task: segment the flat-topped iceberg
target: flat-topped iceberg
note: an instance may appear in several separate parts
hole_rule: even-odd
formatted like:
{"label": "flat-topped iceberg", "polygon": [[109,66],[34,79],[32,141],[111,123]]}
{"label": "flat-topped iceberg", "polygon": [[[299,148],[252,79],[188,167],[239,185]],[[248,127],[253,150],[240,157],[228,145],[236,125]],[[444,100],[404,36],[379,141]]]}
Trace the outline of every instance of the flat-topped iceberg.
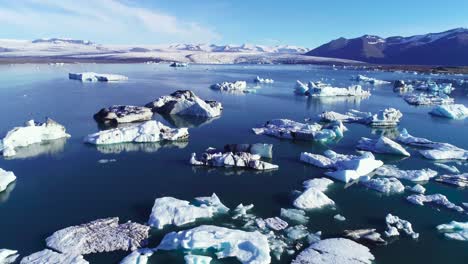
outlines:
{"label": "flat-topped iceberg", "polygon": [[142,123],[103,131],[88,135],[89,136],[85,137],[84,142],[97,145],[123,143],[131,142],[138,143],[168,141],[174,141],[187,139],[189,134],[187,128],[171,128],[164,125],[160,122],[153,120]]}
{"label": "flat-topped iceberg", "polygon": [[408,201],[414,204],[423,206],[425,202],[426,203],[432,203],[454,210],[458,212],[464,212],[465,210],[460,206],[458,206],[448,200],[447,197],[441,194],[424,195],[422,194],[415,194],[407,197]]}
{"label": "flat-topped iceberg", "polygon": [[226,82],[218,83],[211,85],[211,89],[223,91],[239,91],[244,92],[247,88],[247,83],[244,81],[236,81],[234,82]]}
{"label": "flat-topped iceberg", "polygon": [[193,92],[189,90],[179,90],[169,95],[162,96],[155,100],[145,105],[150,108],[155,112],[162,114],[177,115],[184,115],[201,117],[210,118],[220,116],[223,108],[221,103],[216,101],[208,100],[203,100],[199,97]]}
{"label": "flat-topped iceberg", "polygon": [[298,209],[287,209],[281,208],[280,215],[282,217],[288,220],[299,223],[304,224],[308,222],[309,221],[309,217],[307,216],[306,215],[305,211]]}
{"label": "flat-topped iceberg", "polygon": [[25,257],[21,260],[20,264],[64,264],[64,263],[71,264],[88,264],[89,262],[84,259],[82,255],[77,255],[70,253],[58,253],[49,249],[44,249],[44,250],[37,252]]}
{"label": "flat-topped iceberg", "polygon": [[368,77],[363,75],[358,75],[352,79],[359,82],[370,83],[368,84],[378,85],[388,84],[392,83],[388,81],[379,80],[375,78]]}
{"label": "flat-topped iceberg", "polygon": [[400,120],[403,115],[400,111],[394,108],[388,108],[379,111],[375,114],[368,112],[362,112],[353,109],[346,113],[342,114],[332,111],[324,112],[319,115],[322,121],[327,122],[340,121],[346,123],[359,123],[368,125],[374,127],[392,127],[397,126]]}
{"label": "flat-topped iceberg", "polygon": [[369,188],[377,191],[383,193],[388,194],[399,193],[403,192],[405,188],[403,184],[397,179],[392,177],[393,178],[377,178],[373,177],[375,178],[366,179],[362,179],[361,178],[360,183]]}
{"label": "flat-topped iceberg", "polygon": [[10,157],[16,155],[17,148],[26,147],[33,144],[70,137],[70,135],[66,133],[65,127],[51,119],[47,118],[45,123],[35,123],[34,120],[27,121],[23,127],[16,127],[9,131],[2,141],[0,145],[0,149],[5,157]]}
{"label": "flat-topped iceberg", "polygon": [[168,225],[182,226],[183,225],[194,222],[199,219],[206,218],[212,218],[214,215],[227,213],[229,210],[214,193],[211,197],[203,197],[195,198],[195,202],[192,204],[188,201],[178,199],[171,197],[167,197],[157,198],[154,203],[148,222],[149,226],[161,229]]}
{"label": "flat-topped iceberg", "polygon": [[423,186],[419,184],[416,184],[412,187],[411,187],[406,188],[410,191],[415,193],[424,194],[426,190]]}
{"label": "flat-topped iceberg", "polygon": [[375,258],[368,248],[351,240],[343,238],[331,238],[329,239],[321,240],[314,243],[304,250],[293,260],[291,264],[363,264],[372,264]]}
{"label": "flat-topped iceberg", "polygon": [[272,158],[273,154],[272,152],[273,146],[272,144],[259,143],[256,143],[252,144],[228,144],[224,146],[224,152],[247,152],[254,155],[258,155],[264,158]]}
{"label": "flat-topped iceberg", "polygon": [[105,74],[90,72],[83,72],[81,73],[69,73],[69,79],[80,80],[80,81],[91,82],[98,82],[96,81],[106,82],[123,81],[128,80],[128,77],[124,76],[125,75],[109,74]]}
{"label": "flat-topped iceberg", "polygon": [[16,177],[13,172],[9,171],[6,171],[1,168],[0,169],[0,192],[2,192],[6,190],[7,186],[16,180]]}
{"label": "flat-topped iceberg", "polygon": [[259,128],[253,128],[254,133],[258,135],[259,134],[267,135],[282,138],[298,140],[315,141],[328,141],[338,139],[343,137],[344,132],[348,129],[340,122],[335,122],[328,125],[321,125],[317,123],[311,124],[306,124],[294,121],[287,119],[274,119],[267,122],[263,127]]}
{"label": "flat-topped iceberg", "polygon": [[274,83],[274,80],[272,79],[264,78],[260,78],[259,76],[256,76],[255,80],[254,78],[254,82],[259,83]]}
{"label": "flat-topped iceberg", "polygon": [[140,122],[150,120],[152,119],[153,114],[150,108],[138,106],[122,105],[115,105],[107,108],[103,108],[98,112],[94,116],[94,118],[97,122],[112,125],[116,125],[124,123]]}
{"label": "flat-topped iceberg", "polygon": [[348,182],[355,180],[372,172],[384,164],[381,160],[376,160],[372,153],[368,152],[363,152],[360,156],[339,154],[331,150],[327,150],[321,155],[304,152],[301,153],[300,160],[318,167],[331,169],[335,169],[324,174],[328,176],[344,182]]}
{"label": "flat-topped iceberg", "polygon": [[201,250],[214,249],[216,256],[220,259],[230,257],[236,257],[242,264],[268,264],[271,262],[270,251],[268,241],[266,236],[257,231],[250,232],[209,225],[204,225],[178,232],[172,232],[165,235],[157,249],[160,250],[175,250],[179,249],[186,250]]}
{"label": "flat-topped iceberg", "polygon": [[407,180],[415,182],[421,182],[428,181],[432,178],[436,176],[437,176],[437,171],[431,170],[432,169],[409,170],[403,170],[397,169],[399,168],[394,165],[384,165],[379,168],[375,171],[376,175],[388,177],[395,177],[395,178]]}
{"label": "flat-topped iceberg", "polygon": [[454,99],[446,95],[441,95],[425,94],[411,93],[403,96],[403,98],[408,104],[413,105],[441,105],[452,104],[454,103]]}
{"label": "flat-topped iceberg", "polygon": [[296,94],[309,95],[307,96],[317,97],[352,96],[370,96],[371,94],[369,91],[363,90],[360,85],[353,85],[346,88],[334,87],[328,84],[325,84],[321,82],[310,82],[306,85],[299,81],[296,82],[295,92]]}
{"label": "flat-topped iceberg", "polygon": [[468,108],[466,107],[462,104],[454,104],[450,105],[439,105],[432,109],[429,113],[436,116],[445,117],[451,119],[465,119],[468,115]]}
{"label": "flat-topped iceberg", "polygon": [[182,67],[188,67],[188,63],[178,62],[173,62],[168,66],[177,68]]}
{"label": "flat-topped iceberg", "polygon": [[366,229],[348,230],[344,230],[344,236],[345,236],[352,239],[357,241],[362,240],[366,242],[371,242],[375,244],[384,245],[387,243],[383,238],[382,240],[381,234],[377,232],[376,233],[376,229],[370,228],[364,228]]}
{"label": "flat-topped iceberg", "polygon": [[15,263],[17,259],[19,256],[18,252],[16,250],[4,249],[0,249],[0,263],[5,264],[10,264]]}
{"label": "flat-topped iceberg", "polygon": [[385,235],[389,237],[392,236],[397,236],[400,234],[399,231],[403,231],[414,239],[416,239],[419,237],[419,233],[414,232],[412,225],[409,221],[401,219],[397,216],[395,216],[389,213],[386,217],[385,219],[387,226],[387,231],[385,231]]}
{"label": "flat-topped iceberg", "polygon": [[149,235],[149,227],[141,224],[129,222],[119,224],[119,217],[99,219],[82,225],[68,227],[55,232],[45,240],[48,247],[62,253],[77,255],[82,255],[94,253],[122,250],[126,251],[131,250],[136,250],[144,244]]}
{"label": "flat-topped iceberg", "polygon": [[382,136],[377,139],[371,139],[363,137],[358,141],[357,149],[373,152],[376,153],[385,154],[400,155],[409,157],[410,153],[404,149],[401,145],[390,139],[384,136]]}
{"label": "flat-topped iceberg", "polygon": [[140,249],[134,251],[119,262],[119,264],[147,264],[149,258],[153,253],[153,251],[149,249]]}
{"label": "flat-topped iceberg", "polygon": [[448,184],[457,186],[458,187],[468,187],[468,173],[462,173],[464,174],[450,175],[442,175],[434,180],[436,180],[436,181]]}
{"label": "flat-topped iceberg", "polygon": [[272,164],[261,160],[261,156],[245,152],[235,152],[237,153],[229,152],[211,152],[210,151],[203,153],[198,159],[196,153],[192,153],[190,160],[190,164],[198,166],[226,167],[242,167],[251,168],[257,170],[268,170],[277,169],[279,165]]}
{"label": "flat-topped iceberg", "polygon": [[447,224],[443,224],[439,225],[436,227],[439,231],[444,233],[444,236],[450,239],[462,241],[468,241],[468,222],[463,222],[451,221],[451,222]]}
{"label": "flat-topped iceberg", "polygon": [[278,217],[273,217],[265,219],[264,220],[266,227],[270,228],[270,229],[275,231],[279,231],[283,230],[288,227],[288,223],[280,218]]}
{"label": "flat-topped iceberg", "polygon": [[325,206],[331,206],[335,205],[334,201],[332,200],[324,193],[327,189],[329,185],[334,182],[330,180],[325,178],[317,178],[304,182],[305,191],[296,198],[293,203],[294,207],[305,210],[310,209],[316,209],[321,208]]}

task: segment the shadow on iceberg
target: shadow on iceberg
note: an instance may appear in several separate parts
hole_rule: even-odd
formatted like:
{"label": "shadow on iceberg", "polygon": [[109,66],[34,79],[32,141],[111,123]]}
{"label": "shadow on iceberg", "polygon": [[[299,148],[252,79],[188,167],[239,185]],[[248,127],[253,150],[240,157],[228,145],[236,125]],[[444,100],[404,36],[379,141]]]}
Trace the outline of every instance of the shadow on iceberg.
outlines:
{"label": "shadow on iceberg", "polygon": [[157,151],[162,148],[174,148],[183,149],[188,145],[188,141],[174,141],[172,142],[163,142],[141,143],[123,143],[113,144],[97,145],[95,146],[98,151],[103,154],[118,154],[124,152],[140,152],[153,153]]}
{"label": "shadow on iceberg", "polygon": [[168,115],[164,114],[162,115],[161,115],[168,123],[175,127],[180,128],[193,128],[198,127],[209,124],[215,120],[219,118],[220,117],[211,117],[213,118],[205,117],[193,116],[183,115],[185,116],[179,115]]}
{"label": "shadow on iceberg", "polygon": [[3,203],[7,202],[11,193],[14,189],[16,184],[16,181],[15,181],[11,183],[10,183],[4,191],[0,192],[0,204]]}
{"label": "shadow on iceberg", "polygon": [[57,154],[63,152],[66,142],[68,138],[61,138],[59,139],[51,140],[33,144],[25,147],[20,147],[16,148],[16,154],[13,156],[5,157],[5,159],[26,159],[44,155],[52,156]]}

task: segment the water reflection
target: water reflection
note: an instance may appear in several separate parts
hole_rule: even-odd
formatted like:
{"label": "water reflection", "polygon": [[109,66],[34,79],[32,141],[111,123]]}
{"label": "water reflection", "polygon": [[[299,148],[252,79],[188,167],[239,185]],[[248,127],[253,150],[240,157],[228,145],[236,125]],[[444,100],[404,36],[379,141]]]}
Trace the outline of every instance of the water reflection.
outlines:
{"label": "water reflection", "polygon": [[153,153],[157,151],[162,148],[176,148],[183,149],[188,145],[188,141],[176,141],[172,142],[164,142],[142,143],[123,143],[115,144],[101,145],[97,145],[96,147],[98,151],[104,154],[118,154],[122,152],[140,152]]}
{"label": "water reflection", "polygon": [[387,138],[394,139],[399,136],[399,131],[397,127],[390,127],[386,128],[373,128],[371,129],[371,133],[375,135],[389,137]]}
{"label": "water reflection", "polygon": [[368,99],[370,97],[368,96],[329,96],[325,97],[309,97],[307,98],[306,107],[309,111],[314,106],[313,110],[321,110],[321,105],[330,105],[328,106],[338,105],[342,106],[344,103],[349,108],[355,108],[359,106],[360,106],[362,100]]}
{"label": "water reflection", "polygon": [[182,127],[190,128],[199,127],[210,123],[219,118],[219,117],[210,118],[202,117],[191,116],[169,115],[161,115],[165,120],[173,126],[179,128],[184,128]]}
{"label": "water reflection", "polygon": [[66,142],[68,138],[62,138],[54,140],[47,141],[30,145],[25,147],[21,147],[15,148],[16,155],[9,157],[4,157],[7,159],[25,159],[39,156],[43,155],[47,155],[51,156],[63,152]]}
{"label": "water reflection", "polygon": [[14,189],[16,185],[16,181],[15,181],[11,183],[7,186],[7,188],[2,192],[0,192],[0,204],[3,203],[4,203],[8,200],[11,193]]}

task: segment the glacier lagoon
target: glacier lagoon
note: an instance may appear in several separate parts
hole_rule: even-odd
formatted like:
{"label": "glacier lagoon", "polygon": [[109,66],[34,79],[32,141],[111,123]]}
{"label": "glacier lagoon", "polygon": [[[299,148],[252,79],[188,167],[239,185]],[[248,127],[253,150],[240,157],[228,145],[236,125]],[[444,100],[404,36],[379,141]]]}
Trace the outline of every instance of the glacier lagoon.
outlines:
{"label": "glacier lagoon", "polygon": [[[373,93],[370,97],[311,98],[294,94],[295,81],[321,81],[342,87],[356,84],[351,78],[360,74],[382,80],[413,79],[463,79],[467,76],[438,76],[345,69],[335,70],[329,66],[291,65],[191,65],[185,68],[172,68],[165,64],[67,64],[60,66],[41,64],[0,65],[0,108],[2,115],[0,132],[3,137],[8,130],[30,119],[41,120],[48,116],[65,126],[72,138],[34,146],[9,159],[0,156],[0,168],[14,172],[18,179],[0,194],[0,247],[18,250],[21,258],[45,248],[45,238],[59,229],[92,221],[96,219],[117,216],[123,221],[147,222],[155,199],[166,195],[187,200],[216,193],[225,205],[233,209],[240,203],[255,205],[252,213],[264,218],[279,216],[281,208],[292,208],[293,190],[302,190],[302,182],[309,179],[323,177],[325,171],[299,161],[300,152],[322,153],[329,148],[339,153],[355,154],[355,146],[361,137],[376,138],[382,134],[391,137],[397,132],[394,128],[378,129],[356,124],[346,124],[348,130],[340,141],[325,144],[286,140],[255,134],[250,129],[262,126],[266,121],[277,118],[286,118],[301,122],[308,118],[318,121],[318,115],[324,111],[346,112],[350,109],[373,112],[390,107],[398,109],[404,114],[397,129],[406,128],[412,135],[452,144],[468,150],[468,121],[444,119],[427,114],[433,107],[417,107],[409,105],[394,91],[391,84],[376,85],[362,84]],[[430,205],[416,206],[406,201],[409,191],[399,194],[385,195],[357,184],[345,184],[337,181],[328,188],[326,195],[336,202],[336,209],[325,208],[306,212],[310,219],[307,226],[311,232],[322,231],[322,238],[341,237],[345,229],[376,228],[381,234],[386,229],[385,216],[391,213],[411,222],[420,235],[417,241],[403,234],[385,246],[368,245],[378,263],[463,263],[468,257],[466,242],[448,240],[435,227],[451,221],[467,222],[468,215]],[[200,98],[221,101],[224,108],[222,115],[206,122],[197,118],[154,115],[154,119],[172,127],[189,127],[190,136],[188,142],[172,143],[122,144],[97,147],[83,143],[83,137],[100,129],[93,116],[99,109],[116,104],[143,105],[161,96],[181,89],[193,90]],[[272,171],[256,171],[244,169],[193,167],[188,162],[192,152],[202,153],[208,146],[221,148],[227,143],[254,143],[258,142],[274,144],[272,163],[279,165],[279,169]],[[404,169],[432,168],[441,175],[449,173],[421,156],[415,149],[407,148],[412,156],[407,158],[376,154],[376,158]],[[107,72],[129,76],[129,81],[110,83],[87,83],[68,79],[68,72],[80,72],[84,71]],[[432,181],[425,184],[426,194],[441,193],[457,205],[468,201],[468,191]],[[209,88],[215,82],[246,80],[254,92],[244,94],[220,92]],[[221,217],[177,228],[171,227],[152,231],[149,247],[156,247],[164,235],[170,231],[187,229],[203,223],[220,225],[230,221]],[[85,255],[89,263],[117,263],[130,252],[118,252]],[[184,263],[183,252],[156,252],[148,263]],[[457,103],[468,105],[468,87],[459,84],[451,94]],[[274,79],[274,84],[254,84],[253,79],[257,76]],[[446,163],[455,166],[463,173],[468,171],[468,163]],[[291,255],[284,254],[280,260],[272,263],[289,263],[297,254]],[[235,259],[213,260],[213,263],[237,263]],[[334,221],[335,214],[345,215],[346,221]],[[401,180],[405,186],[414,186],[412,182]]]}

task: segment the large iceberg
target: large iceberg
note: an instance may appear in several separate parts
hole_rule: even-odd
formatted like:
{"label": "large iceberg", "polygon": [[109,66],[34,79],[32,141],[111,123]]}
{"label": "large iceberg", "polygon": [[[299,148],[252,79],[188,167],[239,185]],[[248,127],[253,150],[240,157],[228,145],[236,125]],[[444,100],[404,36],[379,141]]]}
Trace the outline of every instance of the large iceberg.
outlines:
{"label": "large iceberg", "polygon": [[331,238],[323,240],[314,243],[304,250],[293,260],[291,264],[363,264],[372,264],[375,258],[368,248],[351,240],[343,238]]}
{"label": "large iceberg", "polygon": [[288,219],[288,220],[303,224],[307,223],[309,221],[309,217],[307,216],[306,215],[305,211],[298,209],[287,209],[281,208],[281,209],[280,213],[281,217]]}
{"label": "large iceberg", "polygon": [[273,154],[272,152],[273,146],[272,144],[259,143],[256,143],[252,144],[228,144],[224,146],[224,152],[247,152],[254,155],[258,155],[264,158],[272,158]]}
{"label": "large iceberg", "polygon": [[378,85],[388,84],[392,83],[388,81],[379,80],[375,78],[368,77],[363,75],[358,75],[352,79],[359,82],[370,83],[368,84]]}
{"label": "large iceberg", "polygon": [[451,119],[465,119],[468,115],[468,108],[466,107],[462,104],[453,104],[451,105],[439,105],[434,108],[429,112],[430,114]]}
{"label": "large iceberg", "polygon": [[157,249],[160,250],[175,250],[179,249],[188,250],[200,250],[215,249],[217,258],[236,257],[241,263],[248,264],[268,264],[271,262],[270,251],[267,237],[257,231],[249,232],[221,227],[208,225],[203,225],[194,228],[178,232],[172,232],[165,235]]}
{"label": "large iceberg", "polygon": [[293,203],[294,207],[305,210],[308,209],[316,209],[321,208],[325,206],[331,206],[335,205],[334,201],[332,200],[324,193],[327,189],[329,185],[334,182],[330,180],[325,178],[317,178],[304,182],[305,191],[296,198]]}
{"label": "large iceberg", "polygon": [[179,115],[185,115],[202,117],[209,118],[220,116],[223,108],[221,103],[216,101],[208,100],[203,100],[200,98],[193,92],[189,90],[179,90],[167,96],[162,96],[155,100],[145,105],[150,108],[155,112],[162,114]]}
{"label": "large iceberg", "polygon": [[15,263],[19,255],[16,250],[2,249],[0,249],[0,263],[5,264],[10,264]]}
{"label": "large iceberg", "polygon": [[206,151],[198,159],[196,153],[192,153],[190,160],[190,164],[198,166],[226,167],[244,167],[251,168],[257,170],[268,170],[277,169],[279,165],[272,164],[261,160],[261,155],[253,154],[245,152],[216,152]]}
{"label": "large iceberg", "polygon": [[247,83],[244,81],[237,81],[233,82],[226,82],[218,83],[211,85],[211,89],[223,91],[238,91],[242,92],[246,91],[247,87]]}
{"label": "large iceberg", "polygon": [[330,150],[326,150],[323,155],[314,154],[305,152],[301,153],[300,160],[307,163],[323,168],[333,169],[335,170],[324,173],[328,176],[344,182],[348,182],[355,180],[372,172],[384,164],[381,160],[376,160],[372,153],[368,152],[364,152],[359,156],[339,154]]}
{"label": "large iceberg", "polygon": [[49,249],[44,249],[44,250],[37,252],[25,257],[21,260],[20,264],[65,264],[63,263],[72,264],[89,264],[89,262],[84,259],[82,255],[77,255],[70,253],[58,253]]}
{"label": "large iceberg", "polygon": [[150,108],[138,106],[122,105],[115,105],[107,108],[103,108],[98,112],[94,116],[94,118],[97,122],[112,125],[116,125],[124,123],[140,122],[150,120],[152,119],[153,114]]}
{"label": "large iceberg", "polygon": [[360,85],[353,85],[346,88],[333,87],[333,86],[319,82],[310,82],[306,85],[299,81],[296,81],[295,93],[300,94],[306,95],[314,97],[343,96],[370,96],[371,94],[369,91],[363,90]]}
{"label": "large iceberg", "polygon": [[23,127],[16,127],[9,131],[2,141],[0,145],[0,149],[5,157],[15,156],[17,148],[26,147],[33,144],[48,141],[54,140],[62,138],[67,138],[71,136],[66,133],[65,127],[56,122],[49,118],[48,117],[45,123],[35,123],[34,120],[27,121]]}
{"label": "large iceberg", "polygon": [[6,171],[1,168],[0,169],[0,192],[1,192],[5,191],[8,185],[16,180],[16,177],[13,172],[9,171]]}
{"label": "large iceberg", "polygon": [[395,177],[395,178],[407,180],[415,182],[421,182],[428,181],[432,178],[436,176],[437,176],[437,171],[431,170],[432,169],[409,170],[402,170],[398,169],[395,165],[384,165],[375,171],[376,175],[388,177]]}
{"label": "large iceberg", "polygon": [[267,122],[263,127],[259,128],[253,128],[254,134],[261,134],[268,135],[280,138],[292,139],[296,140],[319,141],[328,141],[341,138],[347,129],[341,122],[335,122],[324,126],[317,123],[311,124],[307,124],[301,123],[287,119],[274,119]]}
{"label": "large iceberg", "polygon": [[405,189],[404,185],[397,179],[392,177],[393,178],[378,178],[362,179],[361,178],[360,183],[369,188],[377,191],[383,193],[387,194],[400,193],[404,191]]}
{"label": "large iceberg", "polygon": [[47,246],[59,252],[74,255],[82,255],[101,252],[109,252],[119,250],[136,250],[144,244],[149,235],[150,227],[141,224],[129,222],[119,224],[119,217],[109,218],[100,219],[81,225],[68,227],[55,232],[51,236],[46,239]]}
{"label": "large iceberg", "polygon": [[452,104],[454,103],[454,99],[446,95],[421,94],[414,93],[410,93],[403,96],[403,98],[408,104],[413,105],[439,105]]}
{"label": "large iceberg", "polygon": [[463,222],[451,221],[451,222],[447,224],[443,224],[439,225],[436,227],[439,231],[444,233],[444,236],[450,239],[462,241],[468,241],[468,222]]}
{"label": "large iceberg", "polygon": [[129,142],[140,143],[149,142],[172,141],[183,140],[188,138],[188,132],[187,128],[171,128],[164,125],[160,122],[153,120],[138,124],[136,124],[124,127],[101,131],[87,136],[84,140],[87,143],[98,145],[107,144],[125,143]]}
{"label": "large iceberg", "polygon": [[454,210],[458,212],[464,212],[465,210],[460,206],[458,206],[448,200],[447,197],[441,194],[424,195],[422,194],[415,194],[407,197],[408,201],[414,204],[423,206],[425,202],[426,203],[432,203]]}
{"label": "large iceberg", "polygon": [[319,115],[322,121],[327,122],[340,121],[346,123],[359,123],[364,124],[375,127],[392,127],[397,126],[400,120],[403,115],[400,111],[394,108],[388,108],[379,111],[375,114],[368,112],[363,112],[353,109],[346,113],[342,114],[332,111],[324,112]]}
{"label": "large iceberg", "polygon": [[395,216],[389,213],[386,217],[385,219],[387,226],[387,231],[385,231],[386,236],[390,237],[391,236],[397,236],[399,235],[399,231],[403,231],[414,239],[416,239],[419,237],[419,233],[414,232],[412,225],[409,221],[401,219],[397,216]]}
{"label": "large iceberg", "polygon": [[199,219],[206,218],[210,218],[217,214],[223,214],[228,212],[229,210],[214,193],[211,197],[203,197],[195,198],[196,202],[192,204],[188,201],[178,199],[171,197],[167,197],[157,198],[154,203],[148,222],[149,226],[161,229],[168,225],[180,226],[185,224],[192,223]]}
{"label": "large iceberg", "polygon": [[410,153],[404,149],[401,145],[390,139],[384,136],[382,136],[377,139],[371,139],[363,137],[358,141],[357,148],[361,150],[370,151],[376,153],[387,154],[407,156],[410,156]]}
{"label": "large iceberg", "polygon": [[462,173],[464,174],[450,175],[442,175],[434,180],[436,180],[436,181],[448,184],[457,186],[458,187],[468,187],[468,173]]}
{"label": "large iceberg", "polygon": [[79,80],[81,81],[90,82],[94,82],[99,81],[106,82],[123,81],[128,80],[128,77],[122,75],[112,74],[105,74],[90,72],[84,72],[80,73],[69,73],[69,79]]}

